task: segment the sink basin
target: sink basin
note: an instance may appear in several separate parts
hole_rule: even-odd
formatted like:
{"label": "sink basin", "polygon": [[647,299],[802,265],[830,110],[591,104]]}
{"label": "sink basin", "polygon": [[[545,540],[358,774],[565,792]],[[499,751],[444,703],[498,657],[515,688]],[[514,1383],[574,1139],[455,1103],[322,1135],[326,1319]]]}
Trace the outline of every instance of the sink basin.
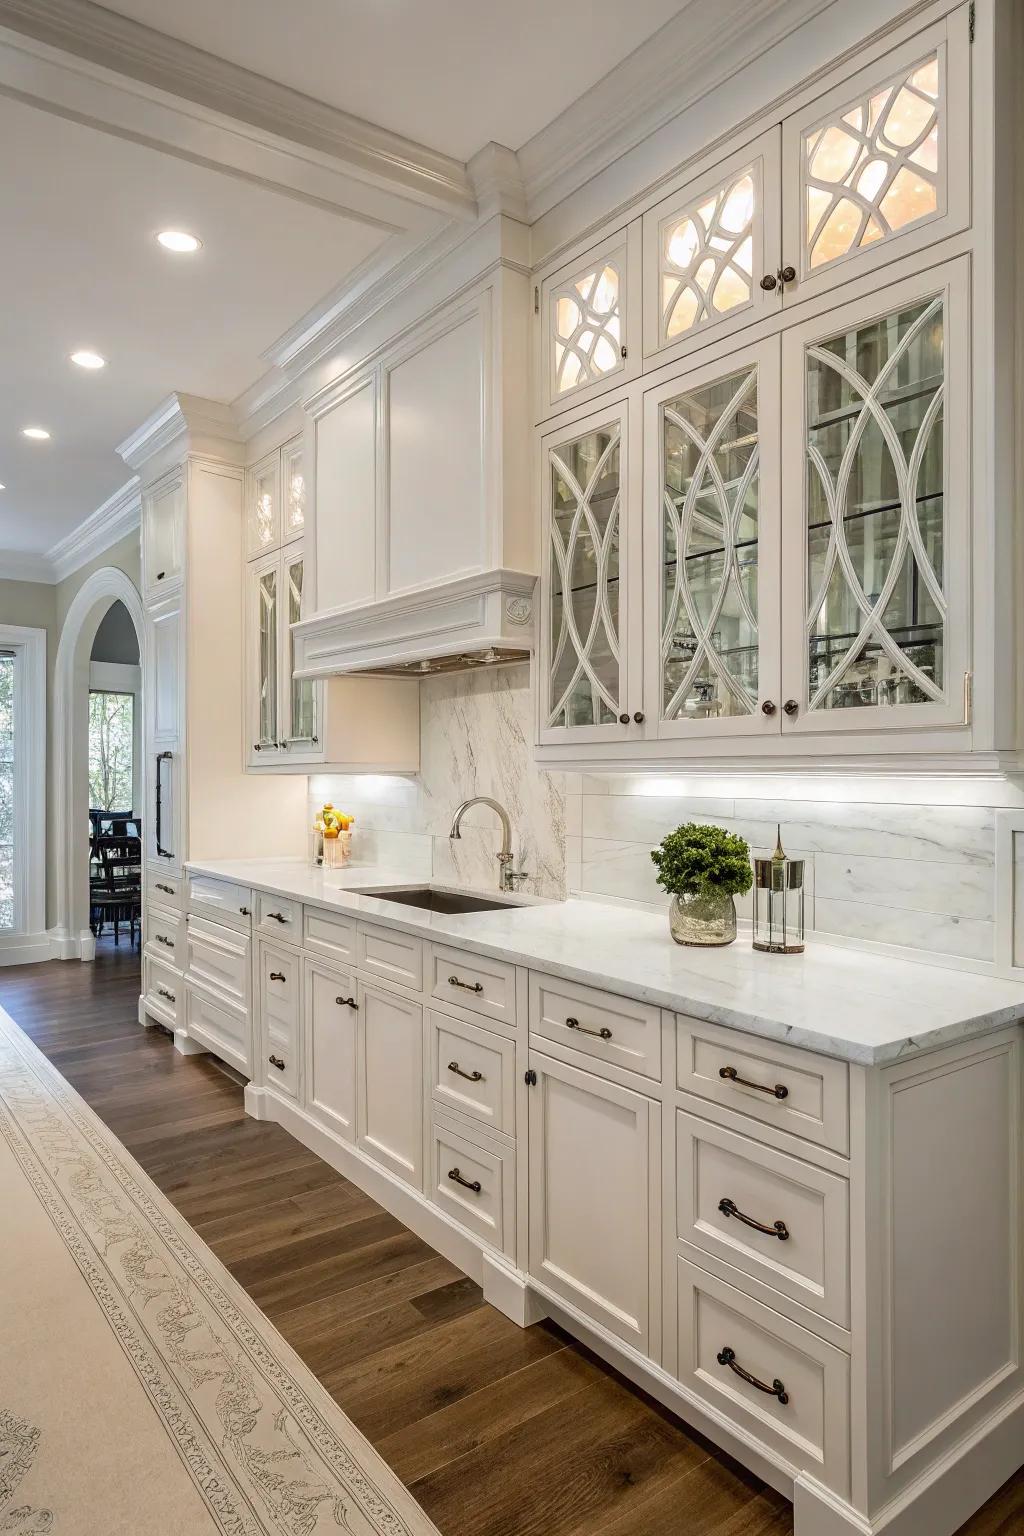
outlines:
{"label": "sink basin", "polygon": [[435,890],[428,886],[391,890],[367,888],[353,893],[406,905],[419,909],[448,915],[499,910],[519,904],[498,898],[494,899],[451,891]]}

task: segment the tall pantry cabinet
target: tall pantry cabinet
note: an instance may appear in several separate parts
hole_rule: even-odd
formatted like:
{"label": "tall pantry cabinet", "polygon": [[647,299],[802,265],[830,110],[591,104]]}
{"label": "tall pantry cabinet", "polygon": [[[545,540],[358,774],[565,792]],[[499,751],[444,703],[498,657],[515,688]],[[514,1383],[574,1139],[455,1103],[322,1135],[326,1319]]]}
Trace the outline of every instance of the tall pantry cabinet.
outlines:
{"label": "tall pantry cabinet", "polygon": [[176,394],[121,447],[121,454],[142,481],[142,580],[150,673],[144,680],[144,740],[147,792],[144,820],[143,985],[139,1008],[140,1023],[158,1021],[174,1031],[178,1049],[191,1050],[184,1018],[184,861],[193,858],[293,855],[303,847],[306,787],[303,775],[270,780],[246,774],[242,751],[243,671],[243,452],[225,406]]}

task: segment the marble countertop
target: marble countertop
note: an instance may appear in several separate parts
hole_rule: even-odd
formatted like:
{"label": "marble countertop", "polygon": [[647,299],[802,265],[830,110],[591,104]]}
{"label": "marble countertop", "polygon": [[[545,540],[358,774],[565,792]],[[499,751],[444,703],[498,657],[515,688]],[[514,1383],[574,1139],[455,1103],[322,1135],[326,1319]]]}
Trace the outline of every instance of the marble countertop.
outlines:
{"label": "marble countertop", "polygon": [[549,903],[522,899],[497,911],[446,916],[357,893],[371,886],[393,889],[427,883],[396,870],[356,865],[329,872],[296,860],[190,861],[187,869],[229,879],[263,890],[636,998],[697,1018],[864,1065],[877,1065],[1024,1020],[1024,984],[812,940],[801,956],[778,956],[755,952],[742,934],[731,947],[703,950],[677,946],[669,935],[667,917],[606,903],[578,899]]}

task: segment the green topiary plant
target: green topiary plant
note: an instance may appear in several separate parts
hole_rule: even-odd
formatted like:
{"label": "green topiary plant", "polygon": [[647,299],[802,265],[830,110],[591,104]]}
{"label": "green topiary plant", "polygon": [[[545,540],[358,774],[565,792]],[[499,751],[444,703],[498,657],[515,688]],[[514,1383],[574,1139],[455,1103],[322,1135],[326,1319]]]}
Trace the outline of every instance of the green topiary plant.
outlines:
{"label": "green topiary plant", "polygon": [[743,894],[750,889],[753,880],[748,843],[741,837],[716,826],[690,822],[680,826],[666,836],[650,856],[658,869],[657,880],[668,894],[692,896],[719,894],[723,896]]}

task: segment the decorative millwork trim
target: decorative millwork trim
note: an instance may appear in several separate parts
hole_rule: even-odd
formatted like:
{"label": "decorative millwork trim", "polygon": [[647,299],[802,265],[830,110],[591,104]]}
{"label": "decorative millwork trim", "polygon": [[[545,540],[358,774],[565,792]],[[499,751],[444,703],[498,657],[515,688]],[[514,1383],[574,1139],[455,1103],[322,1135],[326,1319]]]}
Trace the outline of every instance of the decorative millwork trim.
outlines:
{"label": "decorative millwork trim", "polygon": [[61,581],[139,527],[141,499],[138,477],[134,475],[72,532],[50,549],[46,558],[53,564],[56,580]]}
{"label": "decorative millwork trim", "polygon": [[128,438],[117,446],[117,452],[133,469],[138,470],[158,453],[181,438],[184,444],[185,437],[210,436],[236,444],[240,438],[231,407],[184,393],[171,394]]}
{"label": "decorative millwork trim", "polygon": [[474,195],[464,166],[457,160],[112,11],[89,0],[0,0],[0,25],[106,69],[201,106],[223,118],[227,116],[346,164],[353,172],[412,199],[465,217],[474,213]]}

